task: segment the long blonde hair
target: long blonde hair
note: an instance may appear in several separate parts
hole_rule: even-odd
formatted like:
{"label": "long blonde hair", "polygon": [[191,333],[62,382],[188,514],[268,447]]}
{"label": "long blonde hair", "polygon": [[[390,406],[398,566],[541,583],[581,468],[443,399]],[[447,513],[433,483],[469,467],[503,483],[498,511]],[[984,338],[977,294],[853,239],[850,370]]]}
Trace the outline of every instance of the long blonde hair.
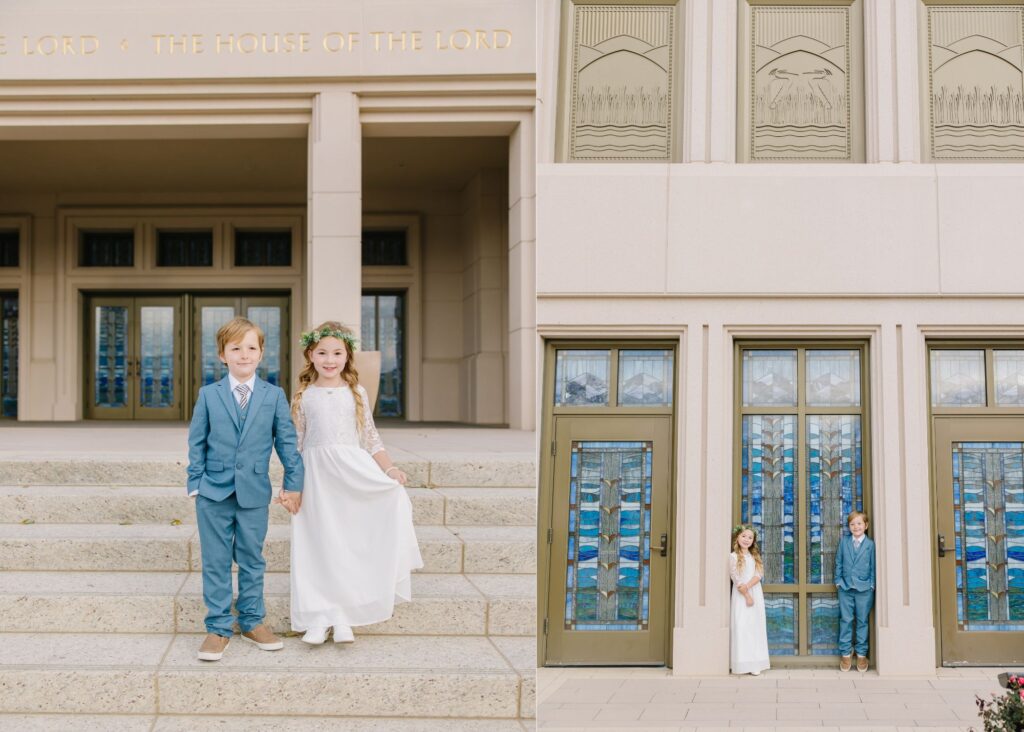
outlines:
{"label": "long blonde hair", "polygon": [[745,531],[749,531],[753,534],[754,540],[748,550],[750,554],[754,559],[755,564],[755,568],[759,575],[763,577],[764,571],[762,557],[757,541],[757,532],[752,525],[741,525],[734,527],[732,537],[732,551],[736,553],[737,559],[737,571],[742,572],[745,564],[745,553],[738,543],[738,537]]}
{"label": "long blonde hair", "polygon": [[[350,387],[355,403],[357,433],[362,438],[364,429],[365,407],[363,400],[358,390],[359,382],[359,377],[353,361],[354,351],[347,340],[341,340],[347,354],[346,363],[341,373],[342,380]],[[317,348],[319,342],[313,341],[303,350],[304,365],[298,377],[298,386],[291,400],[291,414],[293,422],[298,426],[300,417],[302,395],[308,386],[316,382],[317,372],[310,358],[311,352]],[[351,329],[336,321],[326,321],[314,328],[314,332],[319,332],[326,329],[343,333],[354,335]]]}

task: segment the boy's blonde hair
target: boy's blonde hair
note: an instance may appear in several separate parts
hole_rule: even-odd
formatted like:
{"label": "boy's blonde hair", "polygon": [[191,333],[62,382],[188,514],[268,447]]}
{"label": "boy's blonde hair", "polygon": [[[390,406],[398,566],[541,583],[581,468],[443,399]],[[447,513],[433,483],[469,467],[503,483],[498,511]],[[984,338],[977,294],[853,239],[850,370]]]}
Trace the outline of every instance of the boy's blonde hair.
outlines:
{"label": "boy's blonde hair", "polygon": [[870,524],[867,514],[863,512],[854,510],[848,514],[846,522],[848,526],[854,519],[858,517],[862,519],[867,527]]}
{"label": "boy's blonde hair", "polygon": [[250,330],[255,331],[257,335],[260,351],[264,351],[265,336],[261,328],[247,318],[241,317],[235,317],[220,328],[217,332],[216,338],[219,355],[223,355],[227,346],[232,343],[240,342]]}

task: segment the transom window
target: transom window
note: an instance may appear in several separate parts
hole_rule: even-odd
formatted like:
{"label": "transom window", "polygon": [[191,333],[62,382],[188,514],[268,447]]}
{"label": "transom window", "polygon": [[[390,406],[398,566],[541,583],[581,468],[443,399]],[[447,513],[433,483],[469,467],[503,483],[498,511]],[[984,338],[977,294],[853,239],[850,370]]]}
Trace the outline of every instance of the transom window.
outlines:
{"label": "transom window", "polygon": [[188,231],[168,231],[160,230],[157,235],[157,266],[164,267],[211,267],[213,263],[213,234],[211,230]]}
{"label": "transom window", "polygon": [[86,231],[81,232],[80,236],[79,259],[79,267],[133,267],[135,242],[133,230],[111,231]]}
{"label": "transom window", "polygon": [[407,245],[407,231],[403,230],[363,230],[362,235],[362,266],[408,266]]}
{"label": "transom window", "polygon": [[292,234],[290,230],[240,230],[235,230],[235,265],[258,267],[262,266],[277,267],[286,267],[291,266],[292,258]]}
{"label": "transom window", "polygon": [[1002,348],[938,347],[930,350],[931,403],[933,408],[1024,407],[1024,346],[1017,345]]}
{"label": "transom window", "polygon": [[637,347],[617,349],[559,349],[556,354],[556,364],[554,406],[559,407],[671,407],[673,401],[674,351],[670,349]]}
{"label": "transom window", "polygon": [[15,268],[19,266],[19,245],[20,241],[19,232],[15,231],[0,231],[0,267],[10,267]]}

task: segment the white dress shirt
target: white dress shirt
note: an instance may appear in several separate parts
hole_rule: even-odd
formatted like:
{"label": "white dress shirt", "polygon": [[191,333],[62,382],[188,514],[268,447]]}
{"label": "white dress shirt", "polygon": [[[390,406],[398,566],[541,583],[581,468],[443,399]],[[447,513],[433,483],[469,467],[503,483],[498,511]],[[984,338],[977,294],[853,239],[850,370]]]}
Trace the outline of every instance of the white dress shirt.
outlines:
{"label": "white dress shirt", "polygon": [[855,550],[859,548],[864,539],[865,535],[861,535],[860,537],[853,537],[853,542]]}

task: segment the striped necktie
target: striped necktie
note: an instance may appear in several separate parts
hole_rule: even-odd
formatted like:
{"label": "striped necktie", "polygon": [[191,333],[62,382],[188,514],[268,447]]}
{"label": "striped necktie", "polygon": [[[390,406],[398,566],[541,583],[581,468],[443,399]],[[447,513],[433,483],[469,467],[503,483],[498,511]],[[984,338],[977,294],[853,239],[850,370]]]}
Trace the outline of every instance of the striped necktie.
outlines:
{"label": "striped necktie", "polygon": [[243,411],[247,405],[249,397],[249,388],[247,384],[240,384],[234,388],[239,397],[239,406]]}

